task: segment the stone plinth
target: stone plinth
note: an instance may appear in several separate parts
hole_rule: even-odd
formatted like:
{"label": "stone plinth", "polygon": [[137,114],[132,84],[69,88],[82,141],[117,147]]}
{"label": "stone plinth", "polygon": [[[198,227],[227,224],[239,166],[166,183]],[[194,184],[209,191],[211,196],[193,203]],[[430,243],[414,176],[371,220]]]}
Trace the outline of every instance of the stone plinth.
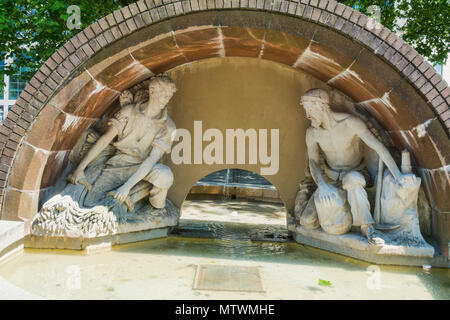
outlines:
{"label": "stone plinth", "polygon": [[25,240],[25,245],[27,248],[46,249],[60,249],[81,250],[85,250],[87,254],[94,253],[98,251],[111,249],[110,248],[114,245],[124,244],[129,243],[154,239],[166,237],[169,231],[170,227],[161,227],[163,228],[151,229],[127,233],[122,233],[100,237],[84,238],[55,237],[45,236],[39,236],[29,235]]}
{"label": "stone plinth", "polygon": [[166,237],[170,228],[178,225],[179,214],[178,209],[169,202],[166,210],[154,210],[150,212],[144,211],[139,214],[131,214],[120,218],[113,231],[108,234],[90,234],[88,233],[77,236],[70,236],[73,234],[79,234],[79,232],[72,232],[60,233],[56,235],[44,232],[32,234],[25,239],[25,247],[44,249],[61,249],[84,250],[89,253],[108,248],[115,245]]}
{"label": "stone plinth", "polygon": [[309,245],[318,248],[376,264],[397,265],[422,266],[424,264],[429,264],[438,267],[450,267],[449,262],[443,257],[434,255],[435,249],[431,246],[416,246],[398,245],[391,243],[388,236],[384,246],[369,245],[366,238],[359,233],[350,232],[342,235],[334,235],[324,232],[321,228],[315,229],[310,229],[300,226],[293,226],[291,225],[287,227],[293,234],[294,240],[299,243]]}

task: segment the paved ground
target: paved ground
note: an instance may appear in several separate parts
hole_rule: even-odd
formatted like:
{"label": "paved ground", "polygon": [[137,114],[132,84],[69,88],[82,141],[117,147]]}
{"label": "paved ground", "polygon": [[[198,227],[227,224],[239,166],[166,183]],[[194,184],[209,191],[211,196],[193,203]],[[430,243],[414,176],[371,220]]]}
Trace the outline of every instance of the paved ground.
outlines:
{"label": "paved ground", "polygon": [[277,225],[286,227],[286,212],[284,206],[278,203],[262,202],[239,200],[228,200],[224,201],[210,199],[212,200],[188,200],[184,201],[181,211],[181,220],[211,221],[250,224]]}

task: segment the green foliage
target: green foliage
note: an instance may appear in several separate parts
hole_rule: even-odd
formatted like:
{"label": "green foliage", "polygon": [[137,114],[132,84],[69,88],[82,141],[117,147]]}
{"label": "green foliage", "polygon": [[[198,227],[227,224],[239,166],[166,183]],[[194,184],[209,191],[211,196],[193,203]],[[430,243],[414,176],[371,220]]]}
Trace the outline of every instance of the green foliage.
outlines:
{"label": "green foliage", "polygon": [[445,64],[449,53],[450,41],[450,0],[341,0],[340,2],[352,7],[357,10],[369,16],[373,16],[368,11],[369,7],[373,5],[380,7],[381,13],[381,23],[389,29],[400,33],[405,41],[417,50],[422,55],[428,58],[429,61],[436,64]]}
{"label": "green foliage", "polygon": [[320,286],[324,286],[331,287],[332,285],[330,281],[324,280],[319,278],[318,281],[318,285]]}
{"label": "green foliage", "polygon": [[[53,53],[58,48],[83,29],[95,21],[119,8],[134,2],[137,0],[0,0],[0,59],[14,58],[15,64],[0,70],[0,79],[5,74],[10,75],[17,74],[22,66],[22,77],[28,80]],[[362,12],[367,14],[369,6],[376,5],[381,8],[381,23],[393,30],[404,32],[403,38],[421,53],[435,63],[444,63],[449,52],[450,0],[343,0],[342,2]],[[81,29],[68,29],[66,22],[70,15],[66,9],[71,5],[77,5],[81,12]],[[402,28],[398,24],[398,18],[406,18],[406,23]],[[3,85],[0,81],[0,90]]]}
{"label": "green foliage", "polygon": [[427,57],[433,62],[443,64],[446,62],[448,56],[450,44],[450,0],[424,0],[416,1],[403,1],[399,7],[405,14],[401,16],[406,18],[406,24],[400,29],[404,32],[403,38],[406,42],[410,43],[418,52]]}
{"label": "green foliage", "polygon": [[[14,65],[6,66],[0,73],[1,80],[5,74],[10,75],[17,74],[21,67],[27,67],[22,74],[22,78],[29,80],[40,67],[55,51],[76,34],[95,21],[107,15],[116,9],[134,2],[134,0],[72,0],[68,1],[62,0],[0,0],[0,48],[2,60],[14,57]],[[81,29],[68,29],[66,22],[70,15],[66,9],[71,5],[76,5],[80,8],[81,16]]]}

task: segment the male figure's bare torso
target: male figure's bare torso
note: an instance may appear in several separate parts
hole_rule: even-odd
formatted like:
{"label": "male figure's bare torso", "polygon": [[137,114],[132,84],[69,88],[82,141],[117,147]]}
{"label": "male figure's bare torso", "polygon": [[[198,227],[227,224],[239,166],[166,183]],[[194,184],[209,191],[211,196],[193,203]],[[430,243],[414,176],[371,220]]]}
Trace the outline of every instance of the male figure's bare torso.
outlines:
{"label": "male figure's bare torso", "polygon": [[342,113],[333,113],[331,114],[336,122],[332,127],[325,129],[321,127],[317,128],[311,127],[307,129],[307,138],[318,144],[325,156],[325,159],[329,167],[335,170],[348,170],[353,169],[360,165],[363,158],[362,142],[355,129],[355,121],[360,121],[360,120],[351,115]]}

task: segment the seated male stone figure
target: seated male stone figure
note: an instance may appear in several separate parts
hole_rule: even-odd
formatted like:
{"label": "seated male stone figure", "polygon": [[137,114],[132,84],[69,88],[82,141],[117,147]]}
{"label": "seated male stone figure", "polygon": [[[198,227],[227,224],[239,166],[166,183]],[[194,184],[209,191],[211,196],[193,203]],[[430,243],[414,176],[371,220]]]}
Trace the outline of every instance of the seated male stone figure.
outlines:
{"label": "seated male stone figure", "polygon": [[[133,95],[128,91],[124,91],[120,97],[122,109],[108,120],[108,129],[92,146],[68,180],[73,184],[80,184],[86,187],[88,192],[82,205],[90,207],[98,204],[109,195],[121,202],[126,204],[130,213],[132,211],[134,203],[142,198],[142,191],[140,198],[130,198],[130,192],[139,188],[139,183],[146,181],[152,185],[149,196],[149,203],[156,208],[164,208],[168,190],[173,182],[173,175],[170,169],[159,162],[164,153],[170,152],[175,130],[175,123],[168,117],[166,105],[177,90],[175,85],[171,79],[165,76],[156,76],[150,79],[148,88],[137,92]],[[85,175],[85,169],[98,158],[105,149],[112,145],[115,149],[114,153],[106,162],[104,167],[95,182],[91,185]]]}
{"label": "seated male stone figure", "polygon": [[[399,179],[401,173],[395,162],[386,148],[371,132],[362,120],[350,114],[333,112],[330,108],[328,93],[322,89],[311,89],[302,96],[301,103],[305,109],[307,118],[311,121],[311,125],[306,132],[306,142],[309,161],[310,173],[317,186],[314,196],[309,201],[313,201],[318,214],[320,224],[325,231],[324,224],[341,223],[340,218],[344,226],[334,233],[341,234],[349,231],[351,225],[361,227],[361,231],[370,244],[380,245],[384,243],[383,239],[374,236],[373,220],[370,209],[370,205],[365,187],[369,174],[364,165],[364,150],[362,142],[375,151],[387,167],[395,179]],[[335,218],[334,216],[339,210],[343,212],[345,204],[350,207],[351,217],[345,221],[345,216]],[[320,150],[324,156],[325,166],[323,173],[320,164]],[[308,219],[301,219],[300,224],[308,226]]]}

